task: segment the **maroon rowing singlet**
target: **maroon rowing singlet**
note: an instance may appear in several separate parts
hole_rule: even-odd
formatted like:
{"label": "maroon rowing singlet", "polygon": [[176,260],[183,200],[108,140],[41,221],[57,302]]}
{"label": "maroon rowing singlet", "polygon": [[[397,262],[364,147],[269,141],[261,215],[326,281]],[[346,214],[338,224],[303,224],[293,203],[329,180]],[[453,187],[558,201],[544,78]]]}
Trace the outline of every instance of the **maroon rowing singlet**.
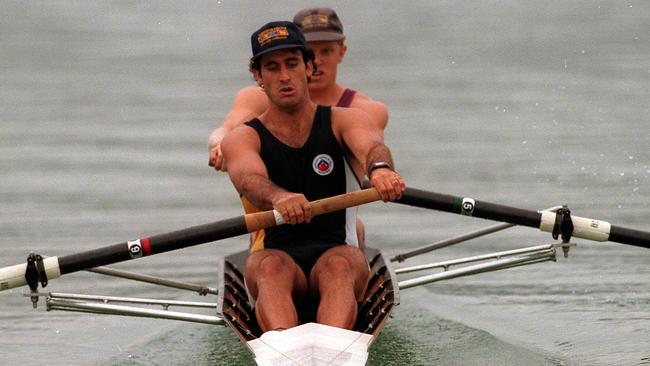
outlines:
{"label": "maroon rowing singlet", "polygon": [[340,107],[349,108],[356,93],[356,91],[348,88],[347,87],[336,105],[336,107]]}

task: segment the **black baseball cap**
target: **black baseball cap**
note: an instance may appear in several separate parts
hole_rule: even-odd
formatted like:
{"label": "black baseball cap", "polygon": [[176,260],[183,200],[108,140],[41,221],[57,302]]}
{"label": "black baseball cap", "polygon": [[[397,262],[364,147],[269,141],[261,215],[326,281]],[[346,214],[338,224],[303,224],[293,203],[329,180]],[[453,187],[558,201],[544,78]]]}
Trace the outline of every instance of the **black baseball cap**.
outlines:
{"label": "black baseball cap", "polygon": [[252,61],[256,61],[259,57],[266,53],[282,49],[295,48],[299,48],[308,51],[307,43],[303,34],[294,22],[284,21],[275,21],[266,24],[256,31],[251,35]]}
{"label": "black baseball cap", "polygon": [[295,15],[293,20],[300,28],[308,42],[319,41],[340,41],[345,39],[343,32],[343,26],[337,14],[333,9],[324,7],[318,7],[316,8],[308,8],[301,10]]}

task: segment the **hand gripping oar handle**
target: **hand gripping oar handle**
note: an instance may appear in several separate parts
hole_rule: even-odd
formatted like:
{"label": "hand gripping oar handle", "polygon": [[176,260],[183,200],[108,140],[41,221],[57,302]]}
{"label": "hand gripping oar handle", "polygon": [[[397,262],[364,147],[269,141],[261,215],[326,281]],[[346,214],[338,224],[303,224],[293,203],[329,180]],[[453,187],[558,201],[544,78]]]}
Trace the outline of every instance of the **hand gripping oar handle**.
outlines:
{"label": "hand gripping oar handle", "polygon": [[[406,188],[401,199],[395,202],[403,204],[492,220],[501,221],[523,226],[534,227],[546,232],[556,233],[562,229],[558,227],[562,222],[556,213],[548,211],[534,211],[482,201],[475,200],[471,198],[448,195],[411,188]],[[572,226],[570,235],[581,238],[598,241],[609,241],[642,247],[650,248],[650,232],[616,226],[604,221],[569,215]]]}
{"label": "hand gripping oar handle", "polygon": [[[282,217],[276,210],[272,210],[249,214],[162,234],[142,238],[65,256],[45,258],[38,266],[45,274],[47,279],[52,279],[65,274],[96,267],[152,255],[237,236],[282,224]],[[370,188],[310,202],[313,216],[324,214],[376,201],[381,199],[376,189]],[[28,284],[26,278],[27,263],[0,268],[0,291]]]}
{"label": "hand gripping oar handle", "polygon": [[[312,211],[312,216],[316,216],[380,200],[381,198],[375,188],[370,188],[361,190],[326,198],[313,201],[310,204]],[[244,216],[248,232],[252,232],[284,223],[281,214],[273,209],[269,211],[260,212],[249,214]]]}

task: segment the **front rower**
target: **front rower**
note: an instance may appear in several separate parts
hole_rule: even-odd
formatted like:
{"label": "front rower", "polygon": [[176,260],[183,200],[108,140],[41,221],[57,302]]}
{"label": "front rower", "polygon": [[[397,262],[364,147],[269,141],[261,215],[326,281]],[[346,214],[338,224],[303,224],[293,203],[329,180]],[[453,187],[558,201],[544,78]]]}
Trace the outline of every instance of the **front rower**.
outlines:
{"label": "front rower", "polygon": [[256,301],[256,316],[262,331],[288,329],[299,324],[296,307],[315,299],[318,303],[317,322],[350,330],[356,321],[357,300],[364,292],[368,275],[368,265],[362,252],[356,245],[354,210],[343,211],[312,218],[308,201],[356,190],[351,170],[346,168],[343,145],[367,168],[372,186],[376,188],[384,201],[399,199],[405,187],[402,178],[394,171],[389,149],[383,144],[383,132],[373,125],[366,114],[354,109],[318,106],[311,101],[306,84],[314,69],[313,57],[301,32],[293,22],[270,22],[251,35],[253,55],[250,66],[253,76],[269,97],[269,109],[257,118],[237,128],[225,137],[222,148],[232,182],[240,194],[260,210],[276,209],[290,225],[268,229],[259,246],[253,246],[245,268],[246,285]]}

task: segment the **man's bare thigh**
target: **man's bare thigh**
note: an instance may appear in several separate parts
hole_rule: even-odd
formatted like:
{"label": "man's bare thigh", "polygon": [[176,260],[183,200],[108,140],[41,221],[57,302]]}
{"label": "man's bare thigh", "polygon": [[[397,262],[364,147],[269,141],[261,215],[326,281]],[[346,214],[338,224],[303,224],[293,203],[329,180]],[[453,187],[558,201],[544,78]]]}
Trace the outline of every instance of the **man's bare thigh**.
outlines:
{"label": "man's bare thigh", "polygon": [[346,260],[350,267],[351,272],[350,274],[354,282],[354,291],[358,298],[365,289],[369,274],[369,270],[368,263],[362,250],[357,247],[348,245],[339,245],[328,250],[318,259],[310,274],[310,286],[312,293],[317,294],[319,286],[319,278],[323,280],[321,275],[326,269],[327,262],[330,258],[335,257],[341,258]]}
{"label": "man's bare thigh", "polygon": [[256,299],[259,293],[260,267],[263,261],[271,259],[275,261],[274,263],[278,264],[278,273],[274,275],[279,276],[281,281],[288,281],[284,283],[292,288],[292,293],[294,297],[304,295],[307,291],[307,282],[306,277],[302,270],[286,252],[276,249],[264,249],[264,250],[253,252],[247,257],[245,272],[246,285],[252,296]]}

